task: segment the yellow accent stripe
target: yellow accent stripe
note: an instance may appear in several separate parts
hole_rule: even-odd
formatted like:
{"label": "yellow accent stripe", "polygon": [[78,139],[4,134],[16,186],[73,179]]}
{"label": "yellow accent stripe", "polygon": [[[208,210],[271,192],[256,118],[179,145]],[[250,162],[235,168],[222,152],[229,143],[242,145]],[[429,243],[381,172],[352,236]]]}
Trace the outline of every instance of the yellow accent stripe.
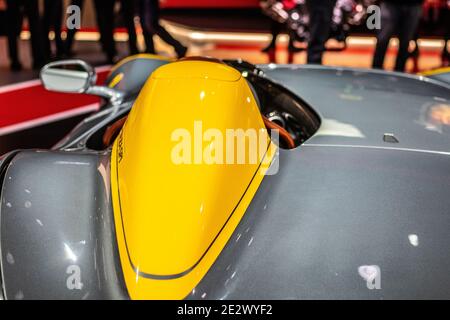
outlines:
{"label": "yellow accent stripe", "polygon": [[124,76],[124,74],[122,73],[120,73],[116,75],[109,84],[108,87],[111,88],[115,88],[122,80]]}
{"label": "yellow accent stripe", "polygon": [[450,67],[444,67],[446,68],[441,68],[433,70],[421,72],[417,74],[424,76],[429,76],[441,74],[450,72]]}

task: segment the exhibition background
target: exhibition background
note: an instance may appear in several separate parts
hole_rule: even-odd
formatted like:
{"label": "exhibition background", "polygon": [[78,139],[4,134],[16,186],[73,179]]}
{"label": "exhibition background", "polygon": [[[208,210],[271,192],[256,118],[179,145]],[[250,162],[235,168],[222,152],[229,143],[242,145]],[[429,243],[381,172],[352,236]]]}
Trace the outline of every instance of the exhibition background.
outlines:
{"label": "exhibition background", "polygon": [[[212,56],[223,59],[241,58],[255,64],[262,64],[271,62],[303,64],[307,62],[307,54],[305,44],[297,44],[302,49],[294,53],[289,49],[289,39],[285,29],[278,38],[273,51],[263,52],[271,41],[272,21],[267,15],[263,13],[258,0],[161,0],[161,24],[175,38],[189,48],[188,55]],[[49,148],[90,112],[97,110],[99,99],[75,94],[70,96],[46,92],[38,81],[38,68],[32,71],[33,63],[31,55],[30,30],[26,17],[21,28],[20,39],[18,44],[20,61],[23,67],[20,71],[15,72],[11,71],[5,30],[7,17],[5,0],[0,0],[0,153],[16,148],[29,147]],[[409,58],[406,67],[406,71],[412,73],[434,69],[443,66],[442,52],[445,45],[444,37],[449,28],[448,9],[444,6],[447,1],[425,1],[418,31],[417,45],[420,50],[419,55]],[[349,32],[345,47],[334,39],[327,42],[328,50],[324,55],[322,64],[347,67],[371,68],[376,44],[376,32],[361,26],[353,27]],[[73,49],[73,57],[80,58],[94,65],[103,76],[108,72],[110,65],[106,59],[99,41],[100,35],[95,12],[92,0],[86,0],[83,10],[81,31],[76,34]],[[116,1],[115,18],[109,22],[115,25],[114,37],[117,49],[117,59],[124,58],[130,54],[127,42],[129,38],[121,12],[121,1]],[[398,40],[394,38],[386,53],[385,69],[393,70],[398,49]],[[174,49],[155,36],[155,47],[158,54],[175,57]],[[139,51],[145,51],[145,43],[140,22],[136,15],[135,24],[138,38],[137,43]],[[44,0],[36,0],[40,5],[40,14],[44,13]],[[55,36],[53,31],[49,35],[52,40]],[[64,30],[61,35],[65,40],[66,34]],[[63,1],[67,6],[71,1]],[[411,51],[415,47],[411,43]]]}

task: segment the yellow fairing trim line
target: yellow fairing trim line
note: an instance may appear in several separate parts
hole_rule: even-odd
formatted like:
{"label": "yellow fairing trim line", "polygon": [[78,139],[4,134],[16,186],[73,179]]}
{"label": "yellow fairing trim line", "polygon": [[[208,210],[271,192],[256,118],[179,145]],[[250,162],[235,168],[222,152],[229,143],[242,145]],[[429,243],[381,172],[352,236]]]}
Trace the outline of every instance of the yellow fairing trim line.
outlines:
{"label": "yellow fairing trim line", "polygon": [[117,85],[118,84],[123,80],[124,76],[124,74],[122,73],[117,74],[114,78],[113,78],[108,86],[108,87],[113,88],[115,88]]}
{"label": "yellow fairing trim line", "polygon": [[439,75],[437,74],[449,73],[450,71],[450,67],[444,67],[446,68],[441,68],[433,70],[421,72],[420,71],[419,75],[426,76]]}
{"label": "yellow fairing trim line", "polygon": [[[272,142],[270,142],[266,153],[245,192],[226,222],[207,250],[196,264],[181,274],[171,275],[149,275],[141,272],[134,266],[128,254],[126,258],[121,255],[122,270],[126,274],[133,274],[137,282],[145,282],[145,286],[150,290],[144,292],[128,286],[129,295],[133,299],[141,300],[146,299],[168,299],[173,300],[185,298],[195,287],[205,275],[219,255],[232,235],[246,211],[258,189],[266,173],[270,166],[261,166],[263,162],[268,163],[272,162],[278,147]],[[118,150],[120,142],[120,137],[115,142],[112,153],[111,170],[111,179],[113,194],[113,202],[117,239],[120,252],[128,252],[122,221],[122,217],[119,190],[117,182],[117,172]]]}

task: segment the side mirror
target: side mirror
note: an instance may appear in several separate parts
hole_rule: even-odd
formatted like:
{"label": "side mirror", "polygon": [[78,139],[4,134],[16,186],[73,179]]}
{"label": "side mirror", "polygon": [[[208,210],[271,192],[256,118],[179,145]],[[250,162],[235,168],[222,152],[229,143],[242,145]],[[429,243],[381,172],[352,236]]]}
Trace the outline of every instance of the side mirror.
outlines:
{"label": "side mirror", "polygon": [[46,89],[51,91],[71,93],[86,93],[90,87],[94,86],[96,81],[96,74],[93,68],[88,64],[81,60],[64,60],[62,61],[52,62],[43,67],[40,74],[41,81]]}
{"label": "side mirror", "polygon": [[40,73],[40,78],[43,85],[47,90],[59,92],[72,93],[83,93],[95,95],[105,98],[114,106],[116,111],[122,101],[124,96],[123,92],[104,86],[99,86],[95,85],[97,77],[94,68],[82,60],[74,59],[72,60],[65,60],[49,63],[43,67]]}

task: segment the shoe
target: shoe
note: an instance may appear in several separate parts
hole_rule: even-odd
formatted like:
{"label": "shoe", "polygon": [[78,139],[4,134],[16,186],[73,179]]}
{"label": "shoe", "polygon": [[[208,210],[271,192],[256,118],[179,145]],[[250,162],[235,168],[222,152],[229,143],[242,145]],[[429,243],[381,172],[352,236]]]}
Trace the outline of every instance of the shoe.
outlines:
{"label": "shoe", "polygon": [[270,45],[266,47],[261,50],[262,53],[268,53],[272,51],[273,50],[275,50],[275,46]]}
{"label": "shoe", "polygon": [[186,54],[188,50],[188,48],[183,46],[181,47],[177,49],[176,48],[176,52],[178,59],[180,59],[186,56]]}
{"label": "shoe", "polygon": [[18,61],[13,61],[10,66],[11,71],[16,72],[21,71],[23,69],[22,64]]}
{"label": "shoe", "polygon": [[293,45],[289,45],[288,48],[288,52],[293,53],[298,53],[304,51],[304,50],[305,49],[296,47]]}
{"label": "shoe", "polygon": [[261,50],[261,52],[265,53],[269,53],[273,50],[275,50],[275,44],[271,43],[269,45]]}

